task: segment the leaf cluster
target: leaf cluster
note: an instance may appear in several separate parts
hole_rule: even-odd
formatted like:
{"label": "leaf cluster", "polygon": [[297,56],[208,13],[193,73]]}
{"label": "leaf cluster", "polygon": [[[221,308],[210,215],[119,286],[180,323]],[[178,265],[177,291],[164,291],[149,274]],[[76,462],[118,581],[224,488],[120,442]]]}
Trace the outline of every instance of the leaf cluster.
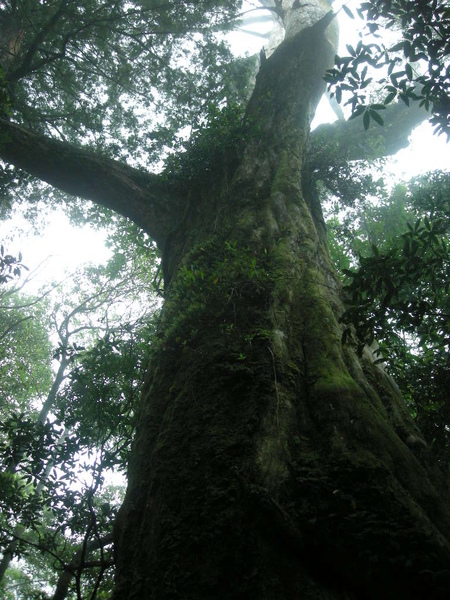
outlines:
{"label": "leaf cluster", "polygon": [[352,279],[346,288],[350,296],[351,306],[347,310],[343,318],[355,324],[358,337],[371,343],[374,337],[383,338],[395,321],[395,327],[409,333],[417,333],[425,344],[425,338],[444,345],[450,343],[448,324],[450,313],[445,301],[449,291],[450,257],[447,243],[439,226],[426,217],[417,220],[414,226],[407,222],[408,229],[386,252],[380,252],[377,246],[372,245],[372,255],[359,258],[359,269],[355,271],[349,270],[344,273]]}
{"label": "leaf cluster", "polygon": [[[434,0],[430,2],[405,0],[373,0],[369,2],[362,2],[357,11],[360,18],[366,20],[366,27],[373,39],[365,41],[360,40],[356,46],[347,45],[348,56],[336,56],[334,68],[328,71],[326,78],[338,102],[342,102],[345,92],[350,96],[346,103],[352,107],[352,118],[362,115],[365,129],[369,128],[371,120],[383,125],[382,110],[397,98],[409,105],[410,101],[417,101],[432,113],[430,120],[437,132],[450,135],[450,62],[450,11],[447,3],[442,0]],[[367,93],[368,86],[373,83],[375,70],[381,70],[382,75],[377,82],[383,86],[383,102],[371,103]],[[391,45],[381,40],[382,30],[400,32],[401,40]],[[346,7],[345,12],[353,19],[353,13]]]}
{"label": "leaf cluster", "polygon": [[20,253],[17,257],[6,253],[3,244],[0,247],[0,285],[6,283],[14,278],[20,278],[21,274],[21,269],[28,270],[26,266],[22,263],[22,256]]}
{"label": "leaf cluster", "polygon": [[188,139],[180,141],[179,146],[176,153],[169,156],[166,162],[165,176],[188,182],[190,187],[207,186],[211,178],[217,179],[218,173],[224,176],[230,176],[238,160],[246,139],[247,127],[244,123],[244,110],[242,106],[237,104],[230,104],[220,107],[214,103],[209,106],[208,111],[204,119],[197,128],[192,131]]}

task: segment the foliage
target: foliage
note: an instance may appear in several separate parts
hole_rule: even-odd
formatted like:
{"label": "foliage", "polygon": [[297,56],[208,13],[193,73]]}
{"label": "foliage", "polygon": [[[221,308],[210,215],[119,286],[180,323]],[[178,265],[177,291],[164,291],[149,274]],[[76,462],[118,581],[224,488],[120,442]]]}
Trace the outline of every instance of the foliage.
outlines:
{"label": "foliage", "polygon": [[5,253],[4,245],[0,245],[0,284],[3,284],[9,281],[15,277],[18,278],[21,274],[21,269],[27,269],[27,267],[22,264],[22,256],[20,253],[18,257],[16,257]]}
{"label": "foliage", "polygon": [[[381,112],[397,97],[408,105],[412,101],[417,101],[432,112],[431,123],[436,127],[436,131],[450,135],[450,65],[449,61],[450,49],[450,10],[447,2],[440,0],[427,1],[395,0],[373,0],[369,2],[362,2],[357,11],[360,18],[365,19],[367,32],[373,35],[371,39],[361,39],[356,46],[347,46],[348,56],[336,56],[335,67],[328,72],[327,81],[334,86],[333,92],[339,104],[347,92],[350,98],[344,103],[352,107],[352,117],[363,115],[364,127],[368,128],[372,119],[382,126],[383,120]],[[383,103],[372,103],[368,92],[375,77],[376,70],[381,70],[381,82],[383,86]],[[381,31],[396,30],[401,34],[399,42],[392,44],[381,39]],[[345,12],[353,19],[353,13],[346,7]]]}
{"label": "foliage", "polygon": [[[237,23],[241,0],[161,2],[134,0],[126,3],[116,0],[84,0],[75,3],[59,0],[37,3],[33,0],[7,1],[0,6],[0,65],[3,69],[9,100],[10,118],[28,129],[80,145],[93,147],[105,154],[145,168],[160,170],[163,159],[179,146],[180,135],[189,129],[199,129],[212,103],[238,102],[247,94],[248,72],[255,64],[251,61],[235,61],[222,36]],[[9,167],[0,172],[0,187],[4,194],[0,201],[0,215],[9,214],[11,206],[26,198],[36,203],[44,196],[56,203],[64,203],[100,221],[105,221],[104,211],[98,208],[80,209],[80,203],[67,200],[66,196]],[[37,211],[28,209],[22,213],[31,219]]]}
{"label": "foliage", "polygon": [[372,255],[368,257],[360,257],[360,267],[357,272],[347,271],[352,280],[346,288],[351,297],[351,304],[344,317],[355,323],[358,337],[371,341],[371,337],[386,336],[389,329],[389,323],[394,321],[398,327],[407,332],[417,332],[422,339],[436,336],[440,339],[445,330],[450,313],[447,309],[445,300],[448,294],[449,254],[447,245],[442,236],[442,231],[426,217],[422,220],[418,219],[413,227],[408,222],[409,230],[401,235],[398,243],[392,246],[390,250],[380,253],[376,245],[372,245]]}
{"label": "foliage", "polygon": [[349,341],[354,334],[360,347],[375,340],[379,345],[377,353],[379,360],[386,360],[420,425],[442,461],[450,465],[450,455],[448,451],[448,397],[450,333],[450,306],[449,299],[450,257],[449,248],[450,228],[448,218],[450,191],[450,177],[448,173],[437,172],[411,181],[407,186],[399,186],[385,203],[372,209],[368,214],[359,207],[347,221],[346,229],[351,233],[344,244],[351,247],[354,257],[359,254],[358,266],[345,270],[345,288],[349,301],[347,309],[342,318],[350,327],[345,330],[344,341]]}
{"label": "foliage", "polygon": [[11,106],[11,102],[9,97],[8,88],[8,84],[5,73],[0,65],[0,117],[5,118],[9,117]]}
{"label": "foliage", "polygon": [[25,569],[13,566],[9,569],[8,576],[8,581],[6,585],[0,584],[0,590],[3,600],[16,600],[21,597],[31,600],[50,600],[50,596],[41,587],[46,584],[46,579],[41,579],[40,574],[36,569],[30,568]]}
{"label": "foliage", "polygon": [[[3,564],[11,553],[24,559],[20,573],[6,579],[4,593],[9,593],[15,576],[24,580],[23,598],[32,597],[39,589],[25,585],[31,570],[53,587],[63,573],[62,568],[73,560],[82,543],[93,549],[88,560],[83,551],[72,585],[80,592],[91,595],[110,590],[112,579],[106,572],[112,565],[110,549],[98,550],[97,540],[108,539],[123,493],[120,487],[106,487],[105,478],[124,469],[128,456],[133,432],[136,405],[142,384],[153,327],[147,311],[154,310],[152,300],[156,255],[145,236],[134,237],[134,242],[118,234],[109,237],[114,256],[105,266],[89,266],[73,277],[71,289],[57,287],[47,293],[46,300],[8,294],[9,308],[15,308],[13,323],[3,338],[10,343],[22,329],[23,356],[6,351],[1,363],[0,384],[4,389],[6,402],[0,406],[0,458],[3,465],[0,490],[0,546],[3,552]],[[13,369],[34,374],[40,370],[47,375],[38,378],[39,384],[9,377]],[[29,346],[34,329],[44,338]],[[96,564],[96,568],[86,569],[85,562]],[[49,371],[52,357],[54,372]],[[30,311],[35,318],[28,318]]]}
{"label": "foliage", "polygon": [[366,256],[369,247],[376,246],[381,249],[389,241],[400,235],[407,227],[408,222],[413,223],[416,219],[408,206],[408,188],[402,184],[397,184],[389,194],[383,180],[379,179],[375,190],[371,186],[361,185],[353,198],[350,197],[350,202],[346,202],[346,197],[339,195],[333,196],[328,202],[327,212],[328,216],[327,224],[329,244],[332,250],[332,256],[342,276],[344,269],[357,264],[360,255]]}
{"label": "foliage", "polygon": [[46,306],[44,301],[38,302],[35,297],[30,298],[10,289],[0,295],[0,394],[1,398],[0,407],[4,419],[16,412],[20,414],[34,404],[41,395],[46,393],[51,381],[51,362],[52,354],[45,316]]}
{"label": "foliage", "polygon": [[231,93],[224,76],[231,56],[225,46],[217,41],[215,32],[230,28],[240,4],[237,0],[214,2],[209,0],[159,3],[134,0],[124,3],[117,0],[85,0],[75,3],[59,0],[42,3],[26,0],[22,2],[4,2],[2,6],[2,24],[3,44],[0,55],[15,118],[35,129],[78,141],[90,135],[104,148],[109,147],[111,154],[127,156],[144,152],[147,161],[156,144],[159,153],[162,143],[167,143],[174,131],[187,124],[192,124],[202,112],[205,101],[212,92],[223,97]]}
{"label": "foliage", "polygon": [[218,173],[225,177],[231,174],[233,167],[237,163],[245,141],[248,127],[244,125],[244,111],[241,105],[231,104],[221,107],[211,103],[203,120],[191,133],[188,139],[180,141],[176,154],[169,156],[166,165],[165,176],[174,177],[192,185],[207,187],[211,177],[217,178]]}
{"label": "foliage", "polygon": [[153,333],[151,324],[126,324],[122,330],[108,332],[91,347],[83,352],[70,374],[68,384],[59,395],[57,403],[57,420],[70,430],[77,443],[79,452],[95,453],[98,448],[102,449],[102,467],[113,471],[124,470],[127,463],[134,426],[136,408],[148,360],[149,340]]}

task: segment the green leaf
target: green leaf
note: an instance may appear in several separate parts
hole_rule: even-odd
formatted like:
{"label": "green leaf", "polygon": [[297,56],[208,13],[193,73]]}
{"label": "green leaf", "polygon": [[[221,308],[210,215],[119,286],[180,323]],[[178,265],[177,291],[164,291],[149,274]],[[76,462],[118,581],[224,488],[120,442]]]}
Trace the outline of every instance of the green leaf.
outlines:
{"label": "green leaf", "polygon": [[372,110],[370,110],[370,114],[371,118],[381,126],[385,125],[384,124],[384,121],[382,117],[376,111]]}
{"label": "green leaf", "polygon": [[351,10],[345,5],[343,5],[342,8],[349,18],[354,19],[354,16]]}
{"label": "green leaf", "polygon": [[363,125],[365,130],[369,130],[368,129],[370,125],[370,113],[367,109],[364,113],[363,118]]}
{"label": "green leaf", "polygon": [[405,71],[408,79],[411,81],[413,80],[413,71],[411,65],[408,63],[406,63],[405,67]]}
{"label": "green leaf", "polygon": [[403,44],[403,50],[405,58],[407,58],[410,56],[411,50],[411,46],[410,42],[406,41],[404,41]]}
{"label": "green leaf", "polygon": [[366,109],[363,105],[360,105],[356,107],[352,114],[349,118],[349,120],[356,118],[364,113]]}
{"label": "green leaf", "polygon": [[398,43],[391,48],[390,49],[391,52],[397,52],[403,49],[404,49],[405,43],[404,41]]}
{"label": "green leaf", "polygon": [[386,97],[384,101],[384,102],[386,105],[391,103],[396,97],[397,96],[397,92],[390,92]]}

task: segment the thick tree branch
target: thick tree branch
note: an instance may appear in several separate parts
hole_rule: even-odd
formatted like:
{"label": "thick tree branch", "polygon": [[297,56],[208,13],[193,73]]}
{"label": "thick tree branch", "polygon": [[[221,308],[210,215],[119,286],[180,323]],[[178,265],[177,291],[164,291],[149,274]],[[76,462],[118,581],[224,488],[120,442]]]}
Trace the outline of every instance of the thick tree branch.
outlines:
{"label": "thick tree branch", "polygon": [[332,124],[322,124],[310,134],[310,155],[312,164],[334,164],[336,160],[336,152],[342,158],[349,160],[369,160],[391,155],[408,146],[409,142],[408,138],[413,129],[429,117],[429,113],[415,101],[408,107],[403,102],[390,106],[380,113],[384,121],[384,127],[373,123],[367,131],[364,129],[362,117],[347,121],[337,121]]}
{"label": "thick tree branch", "polygon": [[0,158],[22,169],[44,181],[69,194],[90,200],[130,219],[149,234],[162,249],[169,231],[176,225],[176,219],[182,198],[178,190],[160,176],[144,172],[86,149],[30,132],[5,120],[0,120],[0,133],[2,140],[0,147]]}

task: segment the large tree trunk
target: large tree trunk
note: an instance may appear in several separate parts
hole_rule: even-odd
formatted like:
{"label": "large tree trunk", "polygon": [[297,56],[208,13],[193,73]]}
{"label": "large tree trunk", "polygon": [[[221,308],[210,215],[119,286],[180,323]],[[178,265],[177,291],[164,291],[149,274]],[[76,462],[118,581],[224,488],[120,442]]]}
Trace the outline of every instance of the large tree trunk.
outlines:
{"label": "large tree trunk", "polygon": [[244,153],[231,181],[218,172],[192,190],[178,227],[167,239],[164,250],[167,297],[139,416],[135,452],[129,471],[129,487],[116,529],[117,581],[114,599],[245,599],[356,598],[447,598],[450,581],[450,498],[447,480],[429,460],[427,449],[407,412],[394,384],[367,351],[360,360],[352,347],[342,345],[339,318],[342,308],[339,290],[326,245],[322,216],[306,166],[309,126],[314,108],[323,90],[320,79],[334,52],[325,35],[325,19],[290,38],[263,64],[246,114],[252,130]]}

